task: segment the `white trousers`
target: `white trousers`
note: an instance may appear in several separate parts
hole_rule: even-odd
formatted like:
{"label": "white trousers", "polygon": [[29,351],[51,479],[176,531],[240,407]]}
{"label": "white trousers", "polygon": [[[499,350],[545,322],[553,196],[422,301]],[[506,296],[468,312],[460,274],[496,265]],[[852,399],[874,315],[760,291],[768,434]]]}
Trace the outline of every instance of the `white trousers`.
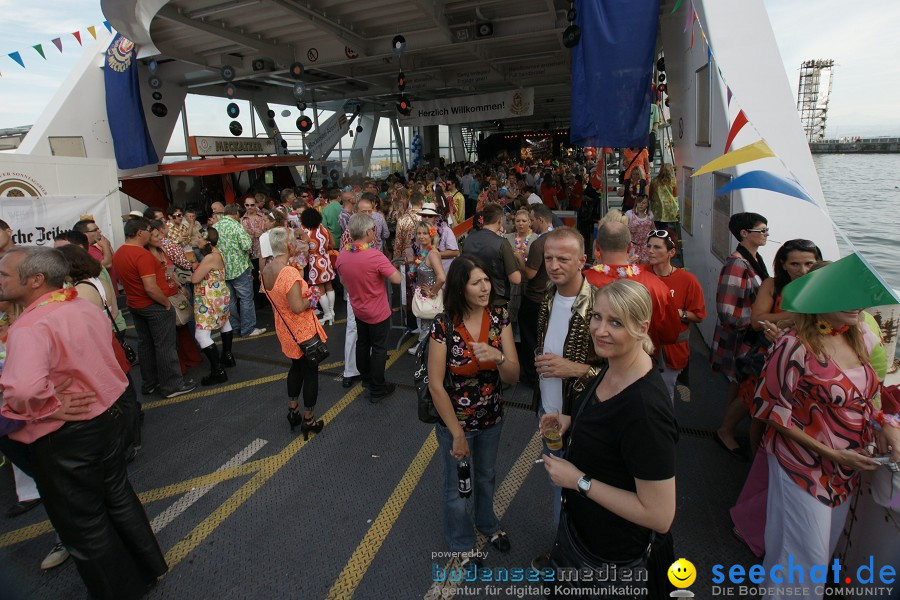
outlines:
{"label": "white trousers", "polygon": [[[763,563],[767,578],[774,564],[783,565],[782,573],[775,572],[784,579],[781,584],[766,580],[762,585],[767,588],[781,589],[793,588],[795,593],[790,596],[791,600],[821,600],[823,595],[815,592],[817,588],[821,591],[824,585],[810,581],[810,570],[813,565],[829,565],[849,511],[850,499],[834,509],[820,502],[791,480],[772,454],[767,456],[769,475],[765,537],[766,554]],[[789,583],[789,563],[802,566],[804,579],[801,584],[795,571],[793,583]],[[788,597],[782,594],[766,595],[762,598],[777,600]],[[804,588],[809,593],[797,594],[797,588]],[[826,569],[825,574],[830,580],[834,573]]]}
{"label": "white trousers", "polygon": [[[214,344],[213,343],[212,334],[214,330],[200,329],[195,329],[195,339],[202,350]],[[226,332],[233,331],[229,320],[226,320],[224,325],[221,328],[221,332]]]}
{"label": "white trousers", "polygon": [[664,365],[660,373],[670,396],[670,401],[674,404],[676,380],[682,369],[676,369],[678,370],[671,369]]}
{"label": "white trousers", "polygon": [[356,358],[357,327],[354,313],[348,295],[345,291],[344,297],[345,297],[347,313],[345,342],[344,349],[344,366],[343,377],[353,377],[361,375],[357,367]]}
{"label": "white trousers", "polygon": [[19,502],[34,500],[40,497],[35,481],[13,464],[13,470],[17,497]]}

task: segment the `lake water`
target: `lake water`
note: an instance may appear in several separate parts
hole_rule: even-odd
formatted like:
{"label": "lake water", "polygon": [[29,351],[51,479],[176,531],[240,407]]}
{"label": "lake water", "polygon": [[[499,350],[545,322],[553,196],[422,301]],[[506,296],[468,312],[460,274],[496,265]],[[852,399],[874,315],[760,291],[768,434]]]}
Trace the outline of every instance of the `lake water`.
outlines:
{"label": "lake water", "polygon": [[[893,288],[900,290],[900,186],[900,154],[819,154],[813,156],[831,217],[857,248]],[[843,255],[848,250],[839,238]]]}

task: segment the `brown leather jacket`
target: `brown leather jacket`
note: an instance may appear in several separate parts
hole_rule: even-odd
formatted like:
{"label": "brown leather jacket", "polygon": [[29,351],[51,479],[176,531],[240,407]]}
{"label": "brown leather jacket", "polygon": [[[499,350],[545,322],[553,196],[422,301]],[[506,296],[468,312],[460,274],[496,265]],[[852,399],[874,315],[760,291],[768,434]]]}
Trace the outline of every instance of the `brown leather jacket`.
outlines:
{"label": "brown leather jacket", "polygon": [[[563,414],[571,415],[571,408],[574,401],[590,384],[599,373],[605,360],[596,356],[589,330],[590,316],[597,289],[584,278],[572,308],[572,313],[569,323],[569,329],[564,343],[563,358],[591,366],[583,377],[568,378],[563,381]],[[549,282],[539,311],[537,325],[537,347],[543,346],[554,298],[557,290],[555,285]],[[534,400],[538,408],[540,405],[539,386],[535,387]]]}

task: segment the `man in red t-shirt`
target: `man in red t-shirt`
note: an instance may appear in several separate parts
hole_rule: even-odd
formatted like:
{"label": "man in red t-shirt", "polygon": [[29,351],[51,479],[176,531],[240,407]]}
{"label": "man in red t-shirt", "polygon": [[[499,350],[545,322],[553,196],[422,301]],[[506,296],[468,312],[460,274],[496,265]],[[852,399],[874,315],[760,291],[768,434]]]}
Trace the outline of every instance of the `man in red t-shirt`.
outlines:
{"label": "man in red t-shirt", "polygon": [[691,323],[700,323],[706,316],[705,300],[699,282],[695,276],[672,265],[670,260],[675,256],[676,246],[667,230],[656,230],[651,232],[647,245],[648,262],[654,273],[669,287],[670,301],[678,310],[681,324],[678,340],[675,344],[667,344],[662,347],[664,363],[661,373],[673,401],[676,380],[683,369],[687,367],[690,355],[689,336],[689,327]]}
{"label": "man in red t-shirt", "polygon": [[391,311],[385,288],[385,278],[393,285],[401,284],[401,276],[382,252],[378,251],[375,245],[376,237],[374,220],[369,214],[357,213],[350,218],[347,229],[350,233],[351,243],[340,252],[335,265],[349,297],[349,301],[355,316],[357,329],[356,360],[364,384],[368,385],[369,402],[378,403],[395,391],[395,384],[385,382],[385,368]]}
{"label": "man in red t-shirt", "polygon": [[176,347],[175,315],[168,298],[159,287],[158,281],[165,281],[164,267],[145,247],[150,238],[151,224],[146,218],[134,218],[124,224],[125,242],[113,255],[113,265],[117,271],[126,293],[127,304],[131,312],[138,337],[138,351],[142,383],[142,393],[147,396],[158,390],[167,399],[193,391],[196,387],[195,381],[182,378]]}
{"label": "man in red t-shirt", "polygon": [[609,222],[602,225],[598,231],[597,242],[605,262],[584,271],[585,276],[592,285],[600,287],[622,278],[632,279],[644,285],[650,293],[652,304],[652,314],[649,334],[655,348],[676,342],[681,328],[680,316],[674,302],[670,302],[669,288],[645,265],[628,264],[628,250],[631,243],[631,235],[627,226],[618,222]]}

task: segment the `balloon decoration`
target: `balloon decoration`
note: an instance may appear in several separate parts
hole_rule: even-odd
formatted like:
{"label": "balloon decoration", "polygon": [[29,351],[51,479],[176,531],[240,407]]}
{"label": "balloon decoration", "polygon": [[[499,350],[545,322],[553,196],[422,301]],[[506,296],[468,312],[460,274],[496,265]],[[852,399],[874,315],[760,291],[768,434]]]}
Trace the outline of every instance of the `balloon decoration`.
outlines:
{"label": "balloon decoration", "polygon": [[416,133],[413,138],[410,145],[411,161],[411,168],[415,169],[422,163],[422,140],[420,134]]}

